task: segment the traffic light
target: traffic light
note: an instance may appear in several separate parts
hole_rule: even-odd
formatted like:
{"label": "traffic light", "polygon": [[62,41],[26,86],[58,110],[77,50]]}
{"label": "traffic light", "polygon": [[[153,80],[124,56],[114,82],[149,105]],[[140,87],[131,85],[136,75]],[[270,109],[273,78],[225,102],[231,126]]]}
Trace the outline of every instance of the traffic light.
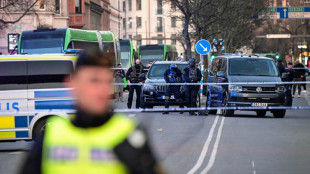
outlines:
{"label": "traffic light", "polygon": [[210,59],[210,61],[214,61],[212,60],[217,56],[213,53],[212,52]]}
{"label": "traffic light", "polygon": [[278,59],[280,59],[280,55],[278,54],[276,54],[275,58]]}

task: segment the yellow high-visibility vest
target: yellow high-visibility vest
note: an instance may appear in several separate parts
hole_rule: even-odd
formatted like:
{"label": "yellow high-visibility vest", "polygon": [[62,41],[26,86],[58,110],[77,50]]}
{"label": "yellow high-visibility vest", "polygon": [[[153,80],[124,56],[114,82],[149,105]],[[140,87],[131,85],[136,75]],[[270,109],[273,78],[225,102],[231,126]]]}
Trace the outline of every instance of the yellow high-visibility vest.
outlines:
{"label": "yellow high-visibility vest", "polygon": [[42,166],[42,173],[45,174],[102,174],[121,174],[128,173],[128,170],[125,165],[120,162],[113,152],[113,148],[124,141],[134,130],[136,128],[136,124],[128,118],[119,114],[115,114],[110,120],[100,127],[92,128],[87,128],[87,129],[75,127],[70,121],[60,117],[53,117],[48,120],[50,124],[46,129],[43,145]]}

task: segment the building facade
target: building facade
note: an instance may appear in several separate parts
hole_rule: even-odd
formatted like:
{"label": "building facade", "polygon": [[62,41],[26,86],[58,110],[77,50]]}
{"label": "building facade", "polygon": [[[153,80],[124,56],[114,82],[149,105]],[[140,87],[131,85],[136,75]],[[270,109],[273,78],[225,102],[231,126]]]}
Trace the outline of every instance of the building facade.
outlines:
{"label": "building facade", "polygon": [[129,38],[133,40],[134,49],[138,47],[138,45],[153,44],[161,44],[176,45],[179,54],[184,52],[184,49],[179,39],[181,34],[182,28],[182,21],[178,20],[176,16],[178,13],[174,7],[170,3],[165,3],[161,0],[122,0],[122,9],[123,13],[122,17],[122,38]]}
{"label": "building facade", "polygon": [[110,8],[111,12],[110,15],[110,29],[115,33],[117,37],[121,38],[122,22],[122,0],[113,0],[109,3],[111,3]]}
{"label": "building facade", "polygon": [[110,30],[110,0],[69,0],[69,6],[70,18],[69,27],[71,28],[75,28],[93,30]]}
{"label": "building facade", "polygon": [[[13,24],[9,24],[0,26],[0,54],[8,54],[9,50],[9,40],[8,38],[9,34],[21,34],[22,31],[27,30],[35,30],[39,28],[65,28],[69,26],[69,22],[68,1],[66,0],[39,0],[33,7],[34,11],[28,12],[20,21]],[[14,9],[17,7],[11,6],[5,9],[0,10],[0,18],[6,21],[14,21],[23,15],[23,14],[28,7],[31,2],[35,2],[35,0],[30,0],[28,1],[24,1],[28,4],[16,4],[18,9]],[[0,1],[0,7],[3,7],[7,5],[8,1]],[[12,42],[16,43],[17,38]],[[10,11],[14,10],[14,12]]]}

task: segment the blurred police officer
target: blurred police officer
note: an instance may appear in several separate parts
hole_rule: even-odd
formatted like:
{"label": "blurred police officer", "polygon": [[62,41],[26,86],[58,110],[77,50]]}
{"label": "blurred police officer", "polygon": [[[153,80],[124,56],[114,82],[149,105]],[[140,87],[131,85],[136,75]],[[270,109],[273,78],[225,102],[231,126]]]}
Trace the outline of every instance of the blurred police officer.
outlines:
{"label": "blurred police officer", "polygon": [[131,110],[134,91],[136,91],[136,108],[137,110],[140,106],[140,103],[141,85],[130,85],[130,83],[142,83],[145,79],[144,75],[145,71],[144,72],[144,67],[141,63],[139,59],[138,58],[135,62],[135,65],[129,68],[126,74],[126,79],[128,80],[129,88],[129,94],[128,101],[127,105],[129,110],[130,108]]}
{"label": "blurred police officer", "polygon": [[111,112],[111,93],[113,90],[113,70],[109,69],[112,67],[113,57],[108,55],[104,55],[101,51],[94,51],[91,53],[85,53],[78,57],[75,71],[71,76],[70,80],[67,85],[72,89],[73,96],[76,100],[75,104],[77,109],[75,119],[71,120],[56,116],[49,119],[51,126],[47,126],[44,134],[33,147],[21,169],[21,173],[26,174],[67,174],[72,173],[76,174],[95,173],[116,173],[120,174],[127,173],[162,173],[149,147],[146,132],[132,120],[121,114]]}
{"label": "blurred police officer", "polygon": [[[165,98],[165,108],[168,109],[169,107],[169,103],[171,95],[173,94],[175,99],[176,99],[176,102],[179,103],[180,108],[183,108],[183,105],[180,92],[180,85],[167,85],[166,89]],[[182,79],[182,74],[181,70],[179,70],[176,64],[171,64],[169,69],[166,70],[164,74],[164,78],[167,84],[168,83],[181,83]],[[162,113],[164,114],[168,114],[170,112],[166,111]],[[181,111],[180,114],[183,114],[183,111]]]}
{"label": "blurred police officer", "polygon": [[[294,78],[294,70],[292,68],[292,62],[288,62],[287,67],[287,68],[283,74],[282,79],[285,82],[292,82]],[[292,106],[292,84],[286,84],[284,85],[285,91],[285,105],[288,106]]]}
{"label": "blurred police officer", "polygon": [[[114,72],[115,83],[124,83],[125,73],[125,72],[122,68],[121,70],[122,66],[120,62],[117,66],[118,70],[117,68]],[[123,102],[123,95],[124,85],[115,85],[115,102],[119,101]]]}
{"label": "blurred police officer", "polygon": [[[191,58],[189,61],[189,66],[184,69],[184,74],[183,74],[185,82],[188,83],[195,83],[200,82],[200,81],[202,77],[200,69],[197,68],[196,65],[195,59]],[[197,107],[196,103],[199,87],[199,85],[185,85],[186,103],[187,107],[190,108]],[[190,111],[190,115],[195,115],[197,114],[193,111]]]}

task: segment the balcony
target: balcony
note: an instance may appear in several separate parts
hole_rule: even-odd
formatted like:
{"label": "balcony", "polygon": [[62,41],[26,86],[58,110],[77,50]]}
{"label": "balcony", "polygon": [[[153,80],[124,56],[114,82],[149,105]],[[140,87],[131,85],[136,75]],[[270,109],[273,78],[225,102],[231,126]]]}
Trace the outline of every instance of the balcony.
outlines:
{"label": "balcony", "polygon": [[84,14],[70,14],[69,25],[70,28],[82,28],[85,24],[85,18]]}

